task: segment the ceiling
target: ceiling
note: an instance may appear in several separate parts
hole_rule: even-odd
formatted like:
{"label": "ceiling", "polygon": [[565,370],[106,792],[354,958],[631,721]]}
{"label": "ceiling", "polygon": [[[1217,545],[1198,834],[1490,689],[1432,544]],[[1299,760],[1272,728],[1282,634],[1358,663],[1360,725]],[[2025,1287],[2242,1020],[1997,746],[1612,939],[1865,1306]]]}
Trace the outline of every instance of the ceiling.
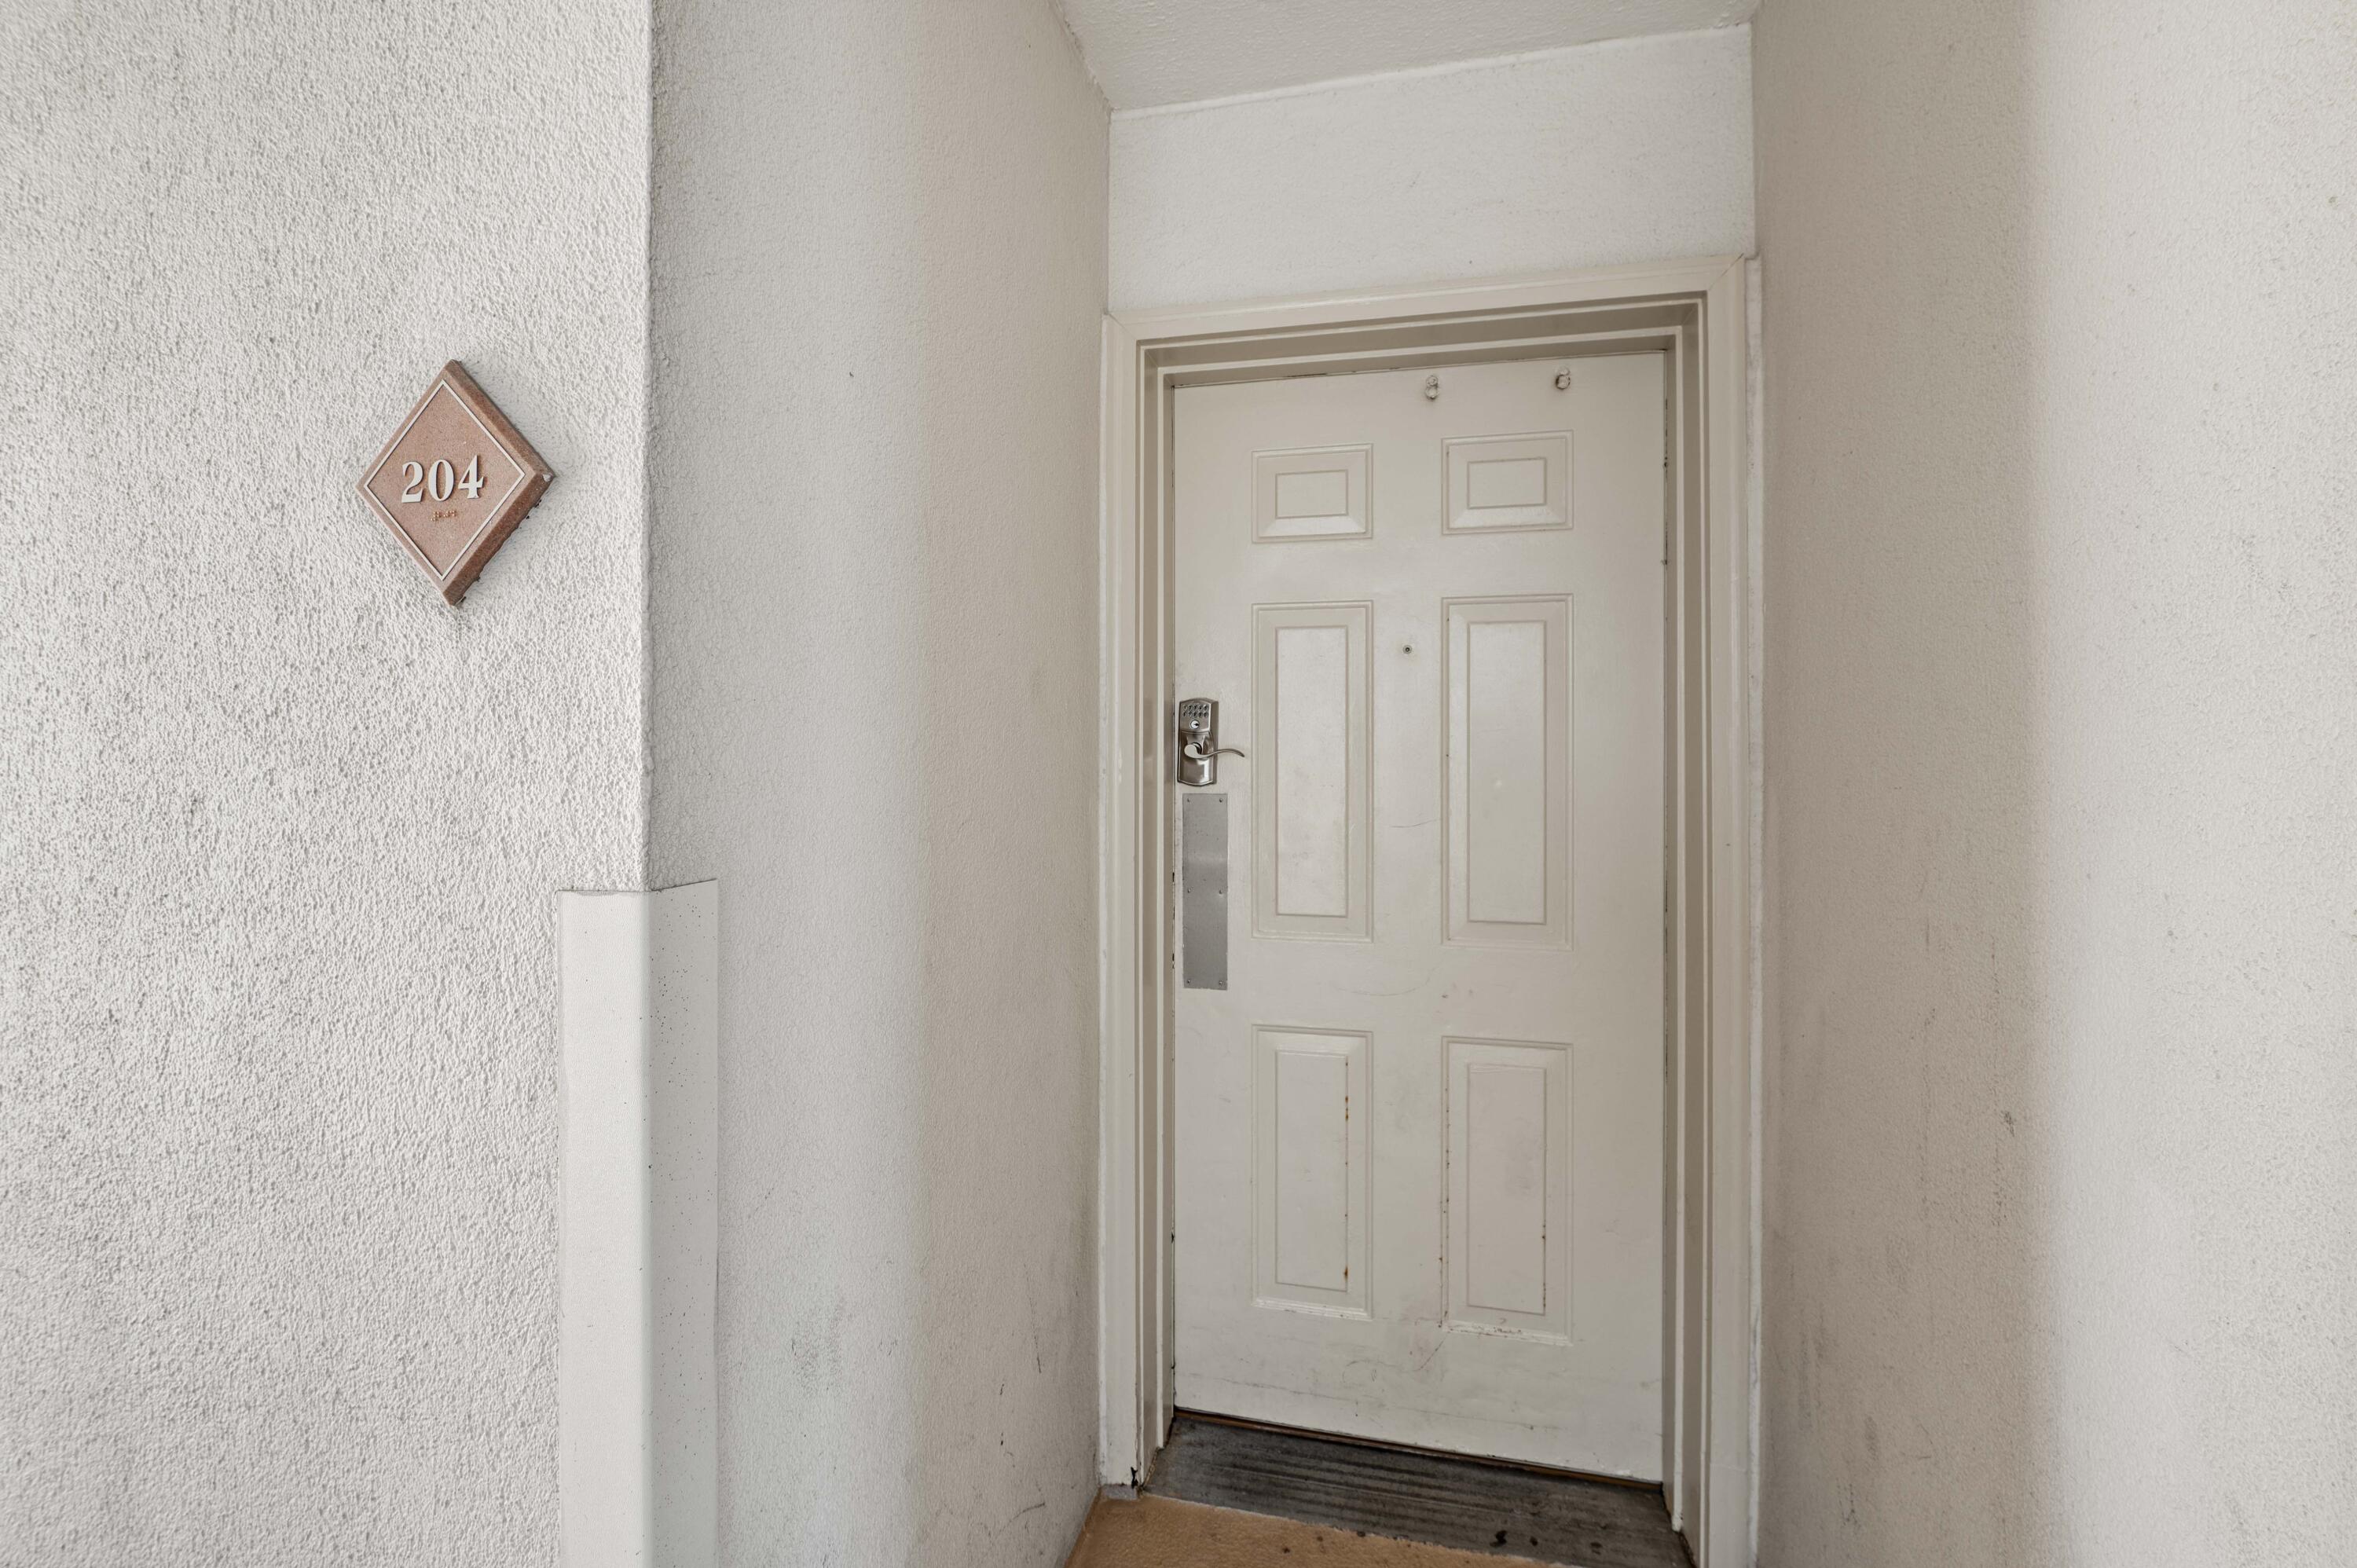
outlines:
{"label": "ceiling", "polygon": [[1114,110],[1136,109],[1622,38],[1703,29],[1740,22],[1750,16],[1758,0],[1057,0]]}

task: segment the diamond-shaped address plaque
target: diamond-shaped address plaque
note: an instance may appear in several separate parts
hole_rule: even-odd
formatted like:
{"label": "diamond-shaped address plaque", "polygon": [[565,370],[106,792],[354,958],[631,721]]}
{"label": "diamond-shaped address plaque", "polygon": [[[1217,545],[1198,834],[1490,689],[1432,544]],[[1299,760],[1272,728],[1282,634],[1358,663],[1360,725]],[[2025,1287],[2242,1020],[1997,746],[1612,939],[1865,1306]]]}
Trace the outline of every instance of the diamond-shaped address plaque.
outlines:
{"label": "diamond-shaped address plaque", "polygon": [[457,360],[452,360],[439,372],[359,483],[360,492],[452,606],[459,603],[472,582],[542,495],[554,475]]}

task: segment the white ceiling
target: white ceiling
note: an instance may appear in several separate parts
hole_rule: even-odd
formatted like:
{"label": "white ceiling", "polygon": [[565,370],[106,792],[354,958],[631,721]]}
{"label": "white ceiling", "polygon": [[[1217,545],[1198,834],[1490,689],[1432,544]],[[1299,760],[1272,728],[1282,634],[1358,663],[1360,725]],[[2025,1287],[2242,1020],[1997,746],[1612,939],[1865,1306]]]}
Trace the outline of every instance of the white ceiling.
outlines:
{"label": "white ceiling", "polygon": [[1758,0],[1058,0],[1096,79],[1114,110],[1135,109],[1629,37],[1696,30],[1738,23],[1751,15]]}

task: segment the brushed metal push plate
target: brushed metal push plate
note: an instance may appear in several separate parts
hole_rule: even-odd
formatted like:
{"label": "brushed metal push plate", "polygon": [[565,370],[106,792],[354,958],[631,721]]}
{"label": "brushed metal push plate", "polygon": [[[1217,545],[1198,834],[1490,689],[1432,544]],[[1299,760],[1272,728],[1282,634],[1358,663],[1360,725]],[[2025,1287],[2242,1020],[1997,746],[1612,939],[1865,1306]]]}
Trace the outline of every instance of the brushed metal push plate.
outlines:
{"label": "brushed metal push plate", "polygon": [[1182,985],[1186,988],[1225,990],[1228,983],[1228,797],[1225,793],[1188,793],[1181,797],[1181,934]]}

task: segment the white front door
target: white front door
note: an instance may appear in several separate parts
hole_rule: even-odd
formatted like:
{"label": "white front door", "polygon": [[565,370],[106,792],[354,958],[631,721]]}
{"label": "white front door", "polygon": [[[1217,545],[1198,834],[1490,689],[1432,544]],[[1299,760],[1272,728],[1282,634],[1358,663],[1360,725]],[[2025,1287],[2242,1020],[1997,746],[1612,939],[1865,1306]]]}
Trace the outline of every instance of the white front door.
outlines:
{"label": "white front door", "polygon": [[1662,1475],[1664,1216],[1665,369],[1661,353],[1458,367],[1394,371],[1187,388],[1175,394],[1175,691],[1221,703],[1218,781],[1178,796],[1225,795],[1227,985],[1175,993],[1177,1402],[1183,1408],[1652,1480]]}

